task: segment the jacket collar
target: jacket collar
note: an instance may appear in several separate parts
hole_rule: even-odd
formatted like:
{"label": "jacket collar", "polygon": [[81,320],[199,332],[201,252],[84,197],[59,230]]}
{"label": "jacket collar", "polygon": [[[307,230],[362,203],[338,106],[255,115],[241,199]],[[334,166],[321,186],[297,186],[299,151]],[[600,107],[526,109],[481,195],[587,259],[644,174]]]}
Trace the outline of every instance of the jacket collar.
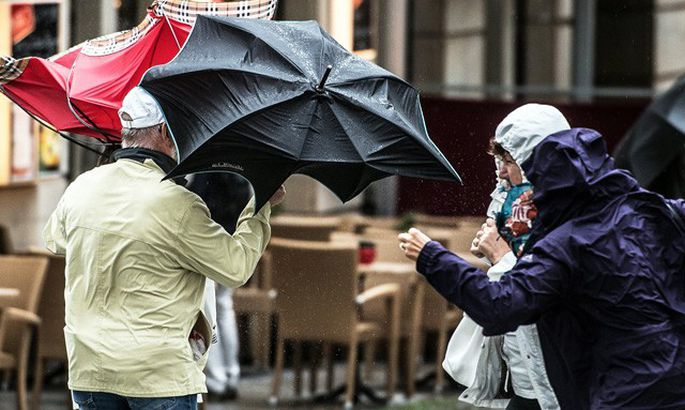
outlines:
{"label": "jacket collar", "polygon": [[[143,164],[146,159],[150,159],[158,165],[165,174],[167,174],[178,164],[175,160],[169,156],[161,152],[144,148],[123,148],[115,151],[112,155],[113,162],[122,159],[132,159]],[[184,177],[179,177],[171,179],[176,183],[183,186],[188,182]]]}

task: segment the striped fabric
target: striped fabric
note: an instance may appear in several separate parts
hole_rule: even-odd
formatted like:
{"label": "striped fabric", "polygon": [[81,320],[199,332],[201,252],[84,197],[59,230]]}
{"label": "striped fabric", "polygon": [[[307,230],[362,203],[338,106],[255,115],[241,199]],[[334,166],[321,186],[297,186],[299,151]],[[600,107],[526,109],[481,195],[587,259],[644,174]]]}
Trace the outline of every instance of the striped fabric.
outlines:
{"label": "striped fabric", "polygon": [[81,52],[86,55],[97,56],[108,55],[126,48],[140,39],[151,29],[163,20],[147,15],[145,19],[137,26],[132,29],[111,34],[95,38],[84,43]]}
{"label": "striped fabric", "polygon": [[29,63],[29,59],[23,59],[17,60],[9,56],[0,56],[0,86],[5,84],[19,77]]}
{"label": "striped fabric", "polygon": [[[107,55],[124,49],[140,39],[157,24],[162,24],[166,18],[185,24],[192,25],[199,14],[219,16],[229,16],[245,18],[271,19],[275,13],[278,0],[229,0],[217,2],[206,2],[183,0],[154,0],[149,8],[150,12],[140,24],[132,29],[115,33],[89,40],[64,52],[48,58],[53,61],[81,46],[81,52],[86,55],[97,56]],[[0,86],[18,78],[27,66],[30,58],[17,60],[8,56],[0,56]]]}
{"label": "striped fabric", "polygon": [[152,12],[136,28],[104,36],[88,41],[84,45],[82,52],[87,55],[96,56],[107,55],[124,49],[137,41],[156,25],[161,23],[166,18],[185,24],[192,25],[198,15],[229,16],[245,18],[271,19],[276,11],[277,0],[231,0],[219,2],[204,2],[184,0],[154,0],[148,9]]}
{"label": "striped fabric", "polygon": [[268,19],[272,18],[276,10],[277,0],[231,0],[219,2],[204,2],[181,0],[156,0],[151,6],[157,16],[166,16],[171,19],[187,24],[193,24],[197,15],[201,14],[206,15],[231,16],[245,18]]}

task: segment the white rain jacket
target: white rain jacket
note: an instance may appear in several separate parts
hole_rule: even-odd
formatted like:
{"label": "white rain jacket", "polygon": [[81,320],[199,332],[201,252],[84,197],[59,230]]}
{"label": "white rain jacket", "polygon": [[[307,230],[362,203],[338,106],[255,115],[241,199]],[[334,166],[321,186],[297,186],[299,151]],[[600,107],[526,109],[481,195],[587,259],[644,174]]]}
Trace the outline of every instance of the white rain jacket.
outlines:
{"label": "white rain jacket", "polygon": [[[487,337],[482,335],[482,328],[465,315],[451,338],[443,368],[458,382],[468,387],[460,396],[460,400],[480,407],[503,408],[509,403],[507,399],[495,399],[500,388],[503,364],[502,356],[504,336]],[[511,154],[519,166],[530,157],[535,146],[547,136],[571,128],[561,113],[552,106],[536,104],[526,104],[513,111],[498,125],[495,135],[495,141]],[[542,410],[560,409],[558,401],[548,380],[536,324],[521,326],[514,332],[525,369]],[[516,264],[516,258],[512,251],[487,271],[489,278],[496,281]],[[488,217],[492,217],[500,210],[506,196],[502,186],[502,181],[498,180],[497,186],[491,195],[492,200],[487,213]],[[477,355],[470,354],[478,341],[480,349]],[[499,162],[495,165],[499,170]]]}

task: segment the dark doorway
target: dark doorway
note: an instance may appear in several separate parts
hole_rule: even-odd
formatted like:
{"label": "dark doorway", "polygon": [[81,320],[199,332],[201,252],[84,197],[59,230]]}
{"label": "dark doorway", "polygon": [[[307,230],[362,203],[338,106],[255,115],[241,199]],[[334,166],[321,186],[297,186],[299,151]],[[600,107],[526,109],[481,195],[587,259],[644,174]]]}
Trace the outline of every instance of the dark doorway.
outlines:
{"label": "dark doorway", "polygon": [[595,58],[595,86],[602,87],[642,87],[651,88],[653,80],[653,52],[654,0],[597,0]]}

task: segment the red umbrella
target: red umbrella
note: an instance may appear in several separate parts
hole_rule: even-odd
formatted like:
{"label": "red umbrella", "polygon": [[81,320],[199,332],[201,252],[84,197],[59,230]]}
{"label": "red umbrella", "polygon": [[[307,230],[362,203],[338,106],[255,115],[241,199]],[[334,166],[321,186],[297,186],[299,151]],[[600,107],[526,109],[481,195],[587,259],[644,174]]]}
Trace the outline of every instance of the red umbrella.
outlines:
{"label": "red umbrella", "polygon": [[0,91],[31,115],[54,128],[63,135],[67,132],[92,137],[104,142],[120,142],[120,123],[117,112],[125,95],[135,86],[150,67],[167,63],[176,55],[186,40],[197,15],[201,14],[266,19],[272,18],[278,0],[230,0],[218,2],[208,2],[177,0],[158,0],[152,2],[145,20],[133,29],[90,40],[63,53],[47,59],[32,57],[17,59],[0,55]]}

